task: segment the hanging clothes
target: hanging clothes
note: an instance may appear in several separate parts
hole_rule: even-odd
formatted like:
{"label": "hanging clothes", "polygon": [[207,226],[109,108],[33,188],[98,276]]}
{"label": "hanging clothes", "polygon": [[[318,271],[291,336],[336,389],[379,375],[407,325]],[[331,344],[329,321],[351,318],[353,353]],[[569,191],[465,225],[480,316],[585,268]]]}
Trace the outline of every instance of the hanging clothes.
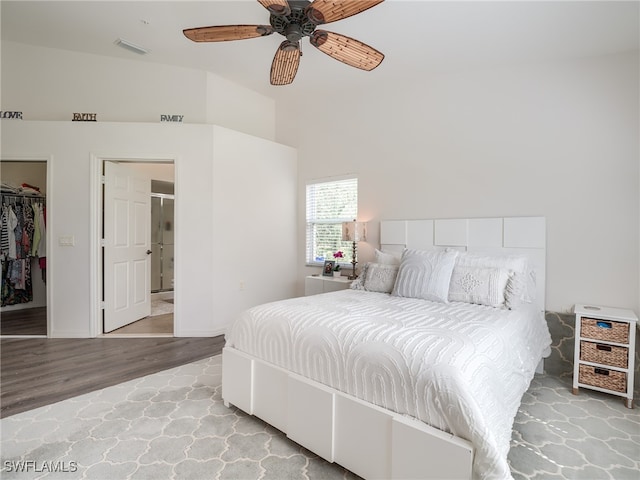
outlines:
{"label": "hanging clothes", "polygon": [[30,255],[34,257],[39,256],[39,250],[41,239],[40,212],[41,205],[37,203],[34,203],[30,206],[32,207],[33,229],[33,233],[31,245],[31,250]]}
{"label": "hanging clothes", "polygon": [[39,222],[41,235],[40,240],[38,247],[38,255],[42,260],[46,255],[46,231],[45,212],[45,208],[43,204],[39,204]]}
{"label": "hanging clothes", "polygon": [[45,208],[40,198],[34,198],[27,196],[3,193],[2,212],[0,220],[0,258],[2,262],[0,292],[0,305],[4,306],[25,303],[33,301],[32,274],[31,262],[38,256],[38,265],[42,271],[43,280],[46,276],[45,272],[46,262],[46,241]]}
{"label": "hanging clothes", "polygon": [[15,230],[18,225],[18,219],[11,205],[3,206],[2,239],[2,251],[3,255],[10,259],[17,259],[16,238]]}
{"label": "hanging clothes", "polygon": [[9,207],[2,205],[2,212],[0,218],[0,255],[4,259],[6,254],[8,255],[9,246],[8,223]]}

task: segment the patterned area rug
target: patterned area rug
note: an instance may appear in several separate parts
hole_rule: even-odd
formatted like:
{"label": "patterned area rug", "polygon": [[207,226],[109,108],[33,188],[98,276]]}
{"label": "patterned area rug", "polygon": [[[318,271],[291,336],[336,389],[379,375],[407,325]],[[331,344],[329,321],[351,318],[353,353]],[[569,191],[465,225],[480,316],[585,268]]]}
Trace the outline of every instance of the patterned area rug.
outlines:
{"label": "patterned area rug", "polygon": [[[191,479],[355,479],[359,478],[337,465],[328,463],[286,438],[281,432],[236,409],[224,407],[221,398],[221,356],[216,356],[0,420],[2,439],[2,459],[1,478],[6,479]],[[516,420],[509,459],[514,479],[637,479],[640,466],[640,415],[637,410],[626,409],[618,398],[587,391],[573,397],[570,386],[554,377],[539,374],[534,380],[524,399]]]}

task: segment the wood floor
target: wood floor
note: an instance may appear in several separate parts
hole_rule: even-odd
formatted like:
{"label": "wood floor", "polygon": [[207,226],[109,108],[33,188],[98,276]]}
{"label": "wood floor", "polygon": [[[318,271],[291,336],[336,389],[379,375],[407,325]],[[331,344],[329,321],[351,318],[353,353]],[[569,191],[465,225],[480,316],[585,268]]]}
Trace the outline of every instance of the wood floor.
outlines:
{"label": "wood floor", "polygon": [[47,307],[32,308],[2,312],[0,315],[0,335],[47,335]]}
{"label": "wood floor", "polygon": [[158,334],[173,335],[173,313],[166,314],[146,317],[142,319],[108,333],[107,335],[127,335],[131,334],[135,335],[140,334],[147,335]]}
{"label": "wood floor", "polygon": [[[5,312],[0,313],[0,335],[5,336],[17,336],[34,335],[47,336],[47,330],[46,307],[40,307],[28,309]],[[147,317],[115,330],[109,334],[126,335],[152,335],[161,334],[169,336],[173,336],[173,313],[165,314]]]}
{"label": "wood floor", "polygon": [[5,417],[123,382],[221,353],[224,343],[224,335],[214,337],[173,338],[169,337],[132,338],[53,339],[49,338],[5,338],[0,340],[1,353],[0,358],[0,417]]}

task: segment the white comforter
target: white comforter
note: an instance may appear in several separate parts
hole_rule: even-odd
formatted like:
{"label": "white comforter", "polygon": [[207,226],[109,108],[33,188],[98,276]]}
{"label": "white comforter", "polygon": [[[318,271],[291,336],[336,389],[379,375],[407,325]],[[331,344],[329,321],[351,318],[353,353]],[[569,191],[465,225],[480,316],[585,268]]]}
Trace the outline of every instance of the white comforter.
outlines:
{"label": "white comforter", "polygon": [[444,304],[363,291],[347,290],[266,304],[250,309],[234,322],[226,336],[227,345],[372,403],[419,420],[472,442],[475,448],[474,478],[511,478],[507,460],[513,422],[523,394],[527,389],[541,358],[549,354],[550,336],[542,312],[502,310],[464,303]]}

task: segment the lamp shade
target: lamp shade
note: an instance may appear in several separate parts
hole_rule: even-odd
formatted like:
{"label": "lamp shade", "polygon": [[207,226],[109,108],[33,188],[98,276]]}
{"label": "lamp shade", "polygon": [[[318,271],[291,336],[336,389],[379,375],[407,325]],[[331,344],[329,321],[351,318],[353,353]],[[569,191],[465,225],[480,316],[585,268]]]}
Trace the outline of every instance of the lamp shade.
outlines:
{"label": "lamp shade", "polygon": [[349,222],[342,222],[342,240],[355,242],[366,241],[366,222],[359,222],[355,221]]}

